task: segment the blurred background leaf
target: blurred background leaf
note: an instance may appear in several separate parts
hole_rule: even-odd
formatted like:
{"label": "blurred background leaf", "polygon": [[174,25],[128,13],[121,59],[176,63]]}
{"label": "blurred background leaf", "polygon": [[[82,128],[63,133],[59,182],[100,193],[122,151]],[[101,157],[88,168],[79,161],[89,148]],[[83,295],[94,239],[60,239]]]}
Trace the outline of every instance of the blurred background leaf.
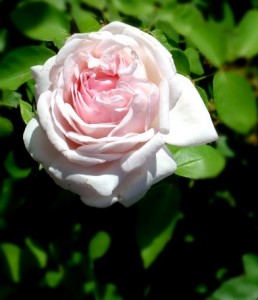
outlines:
{"label": "blurred background leaf", "polygon": [[5,89],[16,90],[19,86],[27,81],[32,78],[31,72],[30,68],[33,66],[42,64],[49,58],[56,54],[51,50],[41,46],[24,46],[15,49],[5,55],[0,62],[0,88]]}
{"label": "blurred background leaf", "polygon": [[69,20],[65,12],[56,8],[56,7],[46,2],[36,1],[31,2],[21,2],[11,13],[11,17],[13,22],[17,28],[19,30],[25,35],[32,39],[44,41],[52,41],[59,47],[63,45],[65,40],[68,36],[70,28]]}
{"label": "blurred background leaf", "polygon": [[214,81],[213,85],[214,89],[214,101],[218,115],[224,123],[232,129],[240,133],[244,134],[248,133],[255,124],[257,120],[257,107],[255,95],[250,85],[246,79],[241,75],[232,70],[227,72],[218,72],[214,77]]}

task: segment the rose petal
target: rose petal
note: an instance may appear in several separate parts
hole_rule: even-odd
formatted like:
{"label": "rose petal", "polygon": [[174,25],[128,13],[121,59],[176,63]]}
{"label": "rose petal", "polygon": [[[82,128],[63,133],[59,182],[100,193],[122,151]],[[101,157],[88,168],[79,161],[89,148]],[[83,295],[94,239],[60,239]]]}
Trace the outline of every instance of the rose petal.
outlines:
{"label": "rose petal", "polygon": [[83,201],[91,206],[104,207],[111,205],[117,199],[111,194],[117,186],[119,181],[124,179],[125,173],[120,170],[119,162],[110,164],[102,165],[92,168],[85,168],[69,161],[61,154],[63,153],[57,151],[48,140],[46,135],[40,126],[37,119],[33,118],[27,125],[23,137],[25,146],[28,152],[31,154],[32,158],[41,163],[46,171],[58,185],[65,189],[67,189],[81,196]]}
{"label": "rose petal", "polygon": [[69,147],[62,132],[61,131],[56,125],[51,114],[51,107],[52,103],[55,107],[57,105],[53,99],[56,99],[55,94],[49,91],[47,91],[43,93],[42,93],[39,98],[37,107],[40,123],[47,135],[52,144],[53,145],[60,151],[64,151],[69,149]]}
{"label": "rose petal", "polygon": [[118,201],[125,206],[128,207],[130,206],[142,198],[153,184],[157,182],[174,173],[176,169],[176,164],[167,148],[164,146],[154,155],[148,158],[148,159],[141,167],[130,173],[130,174],[119,187],[120,188],[116,191],[118,196]]}
{"label": "rose petal", "polygon": [[164,146],[164,140],[163,140],[161,135],[160,134],[156,134],[155,136],[142,146],[138,149],[135,149],[127,156],[121,160],[121,168],[126,172],[130,172],[140,167],[145,164],[147,160],[151,157],[155,157],[155,155],[160,149],[160,148]]}
{"label": "rose petal", "polygon": [[36,83],[35,86],[35,96],[37,100],[40,95],[40,94],[48,90],[51,84],[49,80],[49,73],[54,64],[55,64],[56,56],[49,58],[43,66],[40,65],[34,66],[31,68],[32,75]]}
{"label": "rose petal", "polygon": [[39,120],[36,118],[32,118],[28,124],[27,125],[23,134],[23,138],[25,146],[27,150],[35,161],[41,162],[44,165],[49,165],[57,158],[59,154],[53,146],[49,141],[45,133],[39,124]]}
{"label": "rose petal", "polygon": [[181,146],[199,145],[200,144],[212,142],[218,138],[218,136],[212,122],[211,117],[203,101],[195,87],[191,81],[186,77],[179,74],[178,73],[177,77],[182,88],[182,93],[177,103],[174,108],[170,112],[170,132],[163,135],[165,142],[169,144]]}

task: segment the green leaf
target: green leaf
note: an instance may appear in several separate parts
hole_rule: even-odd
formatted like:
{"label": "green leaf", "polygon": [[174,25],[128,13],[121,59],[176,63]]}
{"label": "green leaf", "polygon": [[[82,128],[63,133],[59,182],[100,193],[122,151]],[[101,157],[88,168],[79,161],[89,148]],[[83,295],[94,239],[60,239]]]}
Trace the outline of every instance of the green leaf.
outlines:
{"label": "green leaf", "polygon": [[218,140],[216,142],[216,149],[225,157],[233,158],[235,155],[234,151],[229,147],[228,142],[228,137],[226,136],[220,135]]}
{"label": "green leaf", "polygon": [[182,50],[178,49],[175,49],[171,51],[172,56],[178,73],[185,75],[189,75],[190,73],[190,64],[187,56]]}
{"label": "green leaf", "polygon": [[89,244],[89,255],[92,261],[93,261],[105,255],[105,254],[109,248],[110,247],[111,239],[108,233],[104,231],[99,231],[91,240]]}
{"label": "green leaf", "polygon": [[221,173],[225,166],[225,158],[215,149],[209,145],[194,146],[188,147],[182,147],[178,148],[168,145],[168,147],[171,151],[177,164],[177,169],[175,174],[185,177],[195,179],[199,179],[212,178],[217,176]]}
{"label": "green leaf", "polygon": [[173,50],[173,46],[170,45],[165,34],[159,29],[156,29],[152,31],[151,34],[154,37],[164,46],[166,47],[168,51],[169,51]]}
{"label": "green leaf", "polygon": [[48,286],[51,288],[56,288],[61,282],[64,276],[64,270],[62,269],[59,270],[61,271],[47,271],[44,278],[47,285]]}
{"label": "green leaf", "polygon": [[[153,4],[149,1],[144,1],[134,0],[128,1],[114,0],[112,1],[115,8],[126,15],[138,17],[142,20],[149,16],[153,13],[155,8]],[[144,11],[144,15],[143,13]]]}
{"label": "green leaf", "polygon": [[[66,7],[66,4],[67,0],[54,0],[56,1],[50,0],[27,0],[27,2],[44,2],[54,6],[58,9],[61,10],[65,11]],[[72,0],[70,1],[75,1],[73,0]]]}
{"label": "green leaf", "polygon": [[10,276],[13,282],[17,283],[20,281],[20,277],[19,268],[21,251],[20,247],[10,243],[4,243],[0,245],[0,249],[5,259],[5,262],[8,269],[8,273]]}
{"label": "green leaf", "polygon": [[47,263],[47,255],[45,251],[40,247],[30,238],[26,238],[25,243],[30,251],[36,259],[40,268],[45,268],[45,267]]}
{"label": "green leaf", "polygon": [[0,101],[0,106],[5,106],[11,108],[17,108],[19,105],[19,101],[21,98],[21,94],[15,91],[11,90],[3,90],[2,93],[2,97]]}
{"label": "green leaf", "polygon": [[42,64],[50,57],[55,55],[55,52],[47,48],[39,46],[24,46],[16,49],[10,52],[5,56],[3,58],[0,62],[0,88],[5,89],[16,90],[20,85],[24,83],[28,80],[32,78],[31,72],[30,68],[33,66]]}
{"label": "green leaf", "polygon": [[[30,103],[32,103],[35,97],[35,82],[32,78],[30,81],[29,79],[26,83],[26,95]],[[19,103],[20,105],[20,102]]]}
{"label": "green leaf", "polygon": [[160,12],[159,19],[163,21],[167,21],[177,32],[185,36],[189,36],[193,30],[194,25],[199,23],[202,24],[203,22],[203,17],[201,13],[196,7],[195,5],[189,4],[184,4],[182,5],[178,5],[169,10],[165,7]]}
{"label": "green leaf", "polygon": [[97,20],[94,14],[88,11],[84,10],[78,5],[75,2],[72,6],[72,16],[80,32],[84,33],[85,32],[92,32],[97,31],[99,30],[101,26],[99,22]]}
{"label": "green leaf", "polygon": [[170,17],[165,17],[166,20],[171,22],[171,24],[175,29],[179,33],[183,35],[189,39],[200,51],[211,63],[218,67],[222,65],[226,58],[226,35],[216,23],[205,21],[202,15],[198,9],[194,5],[188,4],[182,4],[184,5],[179,5],[170,13]]}
{"label": "green leaf", "polygon": [[104,296],[100,299],[107,300],[123,300],[123,299],[119,294],[117,286],[112,283],[109,283],[105,285],[105,287]]}
{"label": "green leaf", "polygon": [[187,36],[192,42],[200,51],[214,66],[219,67],[225,62],[226,58],[226,43],[227,41],[226,36],[219,26],[213,23],[203,22],[200,24],[195,24],[193,27],[191,33]]}
{"label": "green leaf", "polygon": [[86,4],[101,11],[104,10],[105,7],[107,2],[106,0],[97,0],[99,1],[93,0],[81,0],[81,2]]}
{"label": "green leaf", "polygon": [[222,283],[220,287],[216,290],[213,293],[207,300],[254,300],[258,299],[258,257],[250,253],[245,253],[242,257],[245,273],[240,276],[232,278]]}
{"label": "green leaf", "polygon": [[12,150],[7,156],[4,162],[5,169],[6,169],[8,173],[13,177],[11,178],[18,179],[22,179],[26,177],[30,174],[31,170],[32,169],[20,169],[16,164]]}
{"label": "green leaf", "polygon": [[233,46],[236,57],[245,57],[250,58],[258,54],[258,42],[257,44],[258,37],[258,33],[257,29],[258,25],[258,10],[250,10],[248,11],[247,11],[239,24],[236,29],[236,34]]}
{"label": "green leaf", "polygon": [[0,29],[0,53],[4,51],[6,46],[7,32],[7,30],[5,29]]}
{"label": "green leaf", "polygon": [[136,229],[136,234],[139,247],[140,247],[142,260],[145,268],[148,268],[157,258],[172,237],[173,232],[178,220],[183,216],[179,210],[179,201],[180,195],[178,189],[171,185],[164,183],[155,185],[138,204],[138,209]]}
{"label": "green leaf", "polygon": [[26,125],[34,116],[35,116],[35,114],[32,110],[32,105],[27,102],[20,99],[20,110],[22,118]]}
{"label": "green leaf", "polygon": [[244,134],[248,133],[255,124],[257,116],[257,111],[255,95],[248,81],[244,77],[233,71],[224,72],[220,71],[214,77],[213,85],[214,97],[214,101],[217,112],[219,117],[224,124],[235,131],[239,133]]}
{"label": "green leaf", "polygon": [[169,41],[172,45],[173,46],[177,46],[178,48],[179,36],[179,35],[171,25],[169,22],[160,20],[158,19],[155,26],[159,31],[163,32],[163,33],[169,40]]}
{"label": "green leaf", "polygon": [[44,41],[53,41],[58,44],[63,44],[65,40],[68,36],[70,28],[69,21],[66,13],[47,3],[38,1],[39,2],[30,2],[20,3],[11,13],[11,17],[12,21],[15,25],[23,34],[32,39]]}
{"label": "green leaf", "polygon": [[3,138],[9,136],[13,133],[13,128],[14,130],[12,122],[8,119],[4,117],[1,117],[0,115],[0,138]]}
{"label": "green leaf", "polygon": [[195,86],[203,101],[207,109],[209,108],[209,100],[205,90],[202,88],[198,86]]}
{"label": "green leaf", "polygon": [[213,293],[211,297],[207,298],[207,300],[256,300],[258,297],[258,282],[256,279],[255,281],[248,277],[240,276],[227,280],[229,281],[226,281]]}
{"label": "green leaf", "polygon": [[11,199],[13,186],[13,180],[10,178],[6,178],[8,179],[4,179],[1,184],[0,195],[0,216],[3,216],[5,212],[6,211]]}
{"label": "green leaf", "polygon": [[200,59],[200,56],[197,50],[193,49],[195,48],[188,47],[184,52],[187,56],[190,64],[190,69],[191,73],[198,75],[202,75],[204,74],[204,70]]}
{"label": "green leaf", "polygon": [[246,253],[248,254],[243,255],[242,260],[243,258],[243,262],[245,273],[248,277],[253,278],[253,279],[258,281],[258,256],[250,253]]}
{"label": "green leaf", "polygon": [[234,11],[233,10],[229,4],[230,3],[225,2],[224,4],[223,2],[223,17],[221,21],[222,26],[223,25],[228,29],[234,29],[235,25]]}

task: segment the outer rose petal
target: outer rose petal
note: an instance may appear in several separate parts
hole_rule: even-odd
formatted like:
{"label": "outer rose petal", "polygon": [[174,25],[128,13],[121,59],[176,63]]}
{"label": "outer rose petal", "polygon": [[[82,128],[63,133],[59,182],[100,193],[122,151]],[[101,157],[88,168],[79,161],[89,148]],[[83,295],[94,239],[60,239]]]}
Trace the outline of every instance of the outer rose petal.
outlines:
{"label": "outer rose petal", "polygon": [[27,150],[35,160],[41,163],[46,171],[53,179],[57,184],[65,189],[68,189],[84,198],[86,203],[92,206],[103,207],[108,206],[117,201],[117,197],[112,194],[118,183],[125,176],[123,171],[119,171],[119,165],[114,164],[106,165],[106,167],[100,166],[96,168],[84,168],[81,166],[68,161],[63,155],[54,148],[47,138],[45,133],[40,126],[37,119],[33,118],[27,125],[23,137],[25,146]]}
{"label": "outer rose petal", "polygon": [[152,185],[170,175],[174,173],[176,169],[176,164],[167,148],[165,146],[158,151],[155,155],[151,157],[139,168],[130,174],[126,179],[119,187],[119,200],[124,206],[128,207],[135,203],[143,197]]}
{"label": "outer rose petal", "polygon": [[41,128],[36,118],[34,118],[28,123],[23,136],[25,145],[28,151],[36,161],[40,161],[46,171],[58,185],[75,193],[81,196],[82,201],[89,205],[97,207],[106,207],[111,205],[116,202],[121,202],[124,206],[129,206],[141,199],[152,185],[167,176],[173,173],[176,168],[176,164],[166,147],[164,147],[149,157],[143,165],[128,174],[121,169],[121,164],[119,160],[113,163],[91,168],[84,168],[67,160],[63,155],[54,148],[48,140],[45,133]]}
{"label": "outer rose petal", "polygon": [[190,80],[186,77],[177,73],[178,82],[181,86],[182,90],[182,93],[177,103],[174,108],[170,112],[170,131],[168,134],[164,134],[163,137],[166,143],[179,146],[190,146],[202,144],[211,142],[217,139],[218,137],[217,133],[213,125],[210,115],[201,98],[198,92]]}
{"label": "outer rose petal", "polygon": [[36,82],[35,89],[35,94],[37,100],[39,96],[39,95],[44,92],[48,90],[50,86],[49,75],[50,70],[53,66],[55,64],[56,56],[49,58],[43,66],[40,65],[32,67],[31,69],[33,77]]}

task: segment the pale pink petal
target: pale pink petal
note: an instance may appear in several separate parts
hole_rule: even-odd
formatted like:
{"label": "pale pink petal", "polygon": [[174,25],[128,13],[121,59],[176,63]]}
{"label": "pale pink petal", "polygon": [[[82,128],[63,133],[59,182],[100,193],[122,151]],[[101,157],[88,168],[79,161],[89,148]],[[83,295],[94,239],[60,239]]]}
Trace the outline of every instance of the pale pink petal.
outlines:
{"label": "pale pink petal", "polygon": [[124,171],[129,173],[130,172],[135,169],[142,167],[150,157],[155,157],[155,155],[164,145],[164,140],[163,140],[161,135],[160,134],[156,134],[155,136],[146,143],[139,148],[140,149],[135,149],[127,156],[121,160],[121,167]]}
{"label": "pale pink petal", "polygon": [[137,41],[139,46],[142,50],[143,56],[146,55],[147,49],[152,55],[156,65],[156,73],[158,69],[162,75],[168,80],[169,86],[176,72],[176,68],[169,52],[160,42],[149,34],[146,33],[135,27],[122,23],[118,21],[115,21],[103,27],[100,31],[108,31],[114,34],[123,34]]}
{"label": "pale pink petal", "polygon": [[132,172],[129,175],[119,187],[120,188],[116,191],[117,195],[117,200],[126,207],[130,206],[142,198],[153,184],[157,182],[174,173],[176,169],[176,164],[169,151],[168,151],[165,146],[155,154],[148,159],[141,167],[136,169]]}
{"label": "pale pink petal", "polygon": [[49,141],[45,133],[39,124],[39,122],[37,118],[32,118],[27,125],[23,134],[23,138],[25,146],[28,152],[29,152],[33,159],[43,164],[43,166],[47,166],[51,164],[60,154],[53,146]]}
{"label": "pale pink petal", "polygon": [[177,103],[174,108],[170,112],[170,132],[163,135],[165,142],[169,144],[181,146],[199,145],[200,144],[212,142],[218,138],[218,136],[213,124],[211,117],[203,101],[195,87],[191,81],[186,77],[179,74],[177,76],[182,89],[182,93]]}
{"label": "pale pink petal", "polygon": [[31,68],[32,76],[36,83],[35,86],[35,94],[36,100],[37,100],[40,94],[48,90],[50,87],[49,73],[54,64],[55,64],[56,56],[52,56],[54,57],[49,58],[44,65],[40,65],[34,66]]}
{"label": "pale pink petal", "polygon": [[59,152],[54,148],[48,140],[44,132],[39,125],[38,120],[34,118],[28,124],[23,135],[25,147],[31,155],[33,159],[41,163],[46,171],[58,185],[65,189],[70,190],[85,199],[86,203],[93,206],[105,207],[110,205],[113,199],[112,192],[117,186],[120,179],[123,179],[124,174],[119,171],[119,165],[113,164],[102,167],[102,166],[91,168],[85,168],[79,165],[70,162]]}
{"label": "pale pink petal", "polygon": [[49,92],[51,91],[47,91],[43,93],[42,93],[38,101],[37,109],[40,122],[41,125],[45,131],[48,137],[48,138],[51,142],[56,148],[56,149],[60,151],[64,151],[69,149],[69,147],[66,140],[65,141],[65,137],[61,131],[56,125],[52,115],[51,110],[53,109],[53,105],[56,106],[56,104],[54,100],[55,98],[55,93]]}

